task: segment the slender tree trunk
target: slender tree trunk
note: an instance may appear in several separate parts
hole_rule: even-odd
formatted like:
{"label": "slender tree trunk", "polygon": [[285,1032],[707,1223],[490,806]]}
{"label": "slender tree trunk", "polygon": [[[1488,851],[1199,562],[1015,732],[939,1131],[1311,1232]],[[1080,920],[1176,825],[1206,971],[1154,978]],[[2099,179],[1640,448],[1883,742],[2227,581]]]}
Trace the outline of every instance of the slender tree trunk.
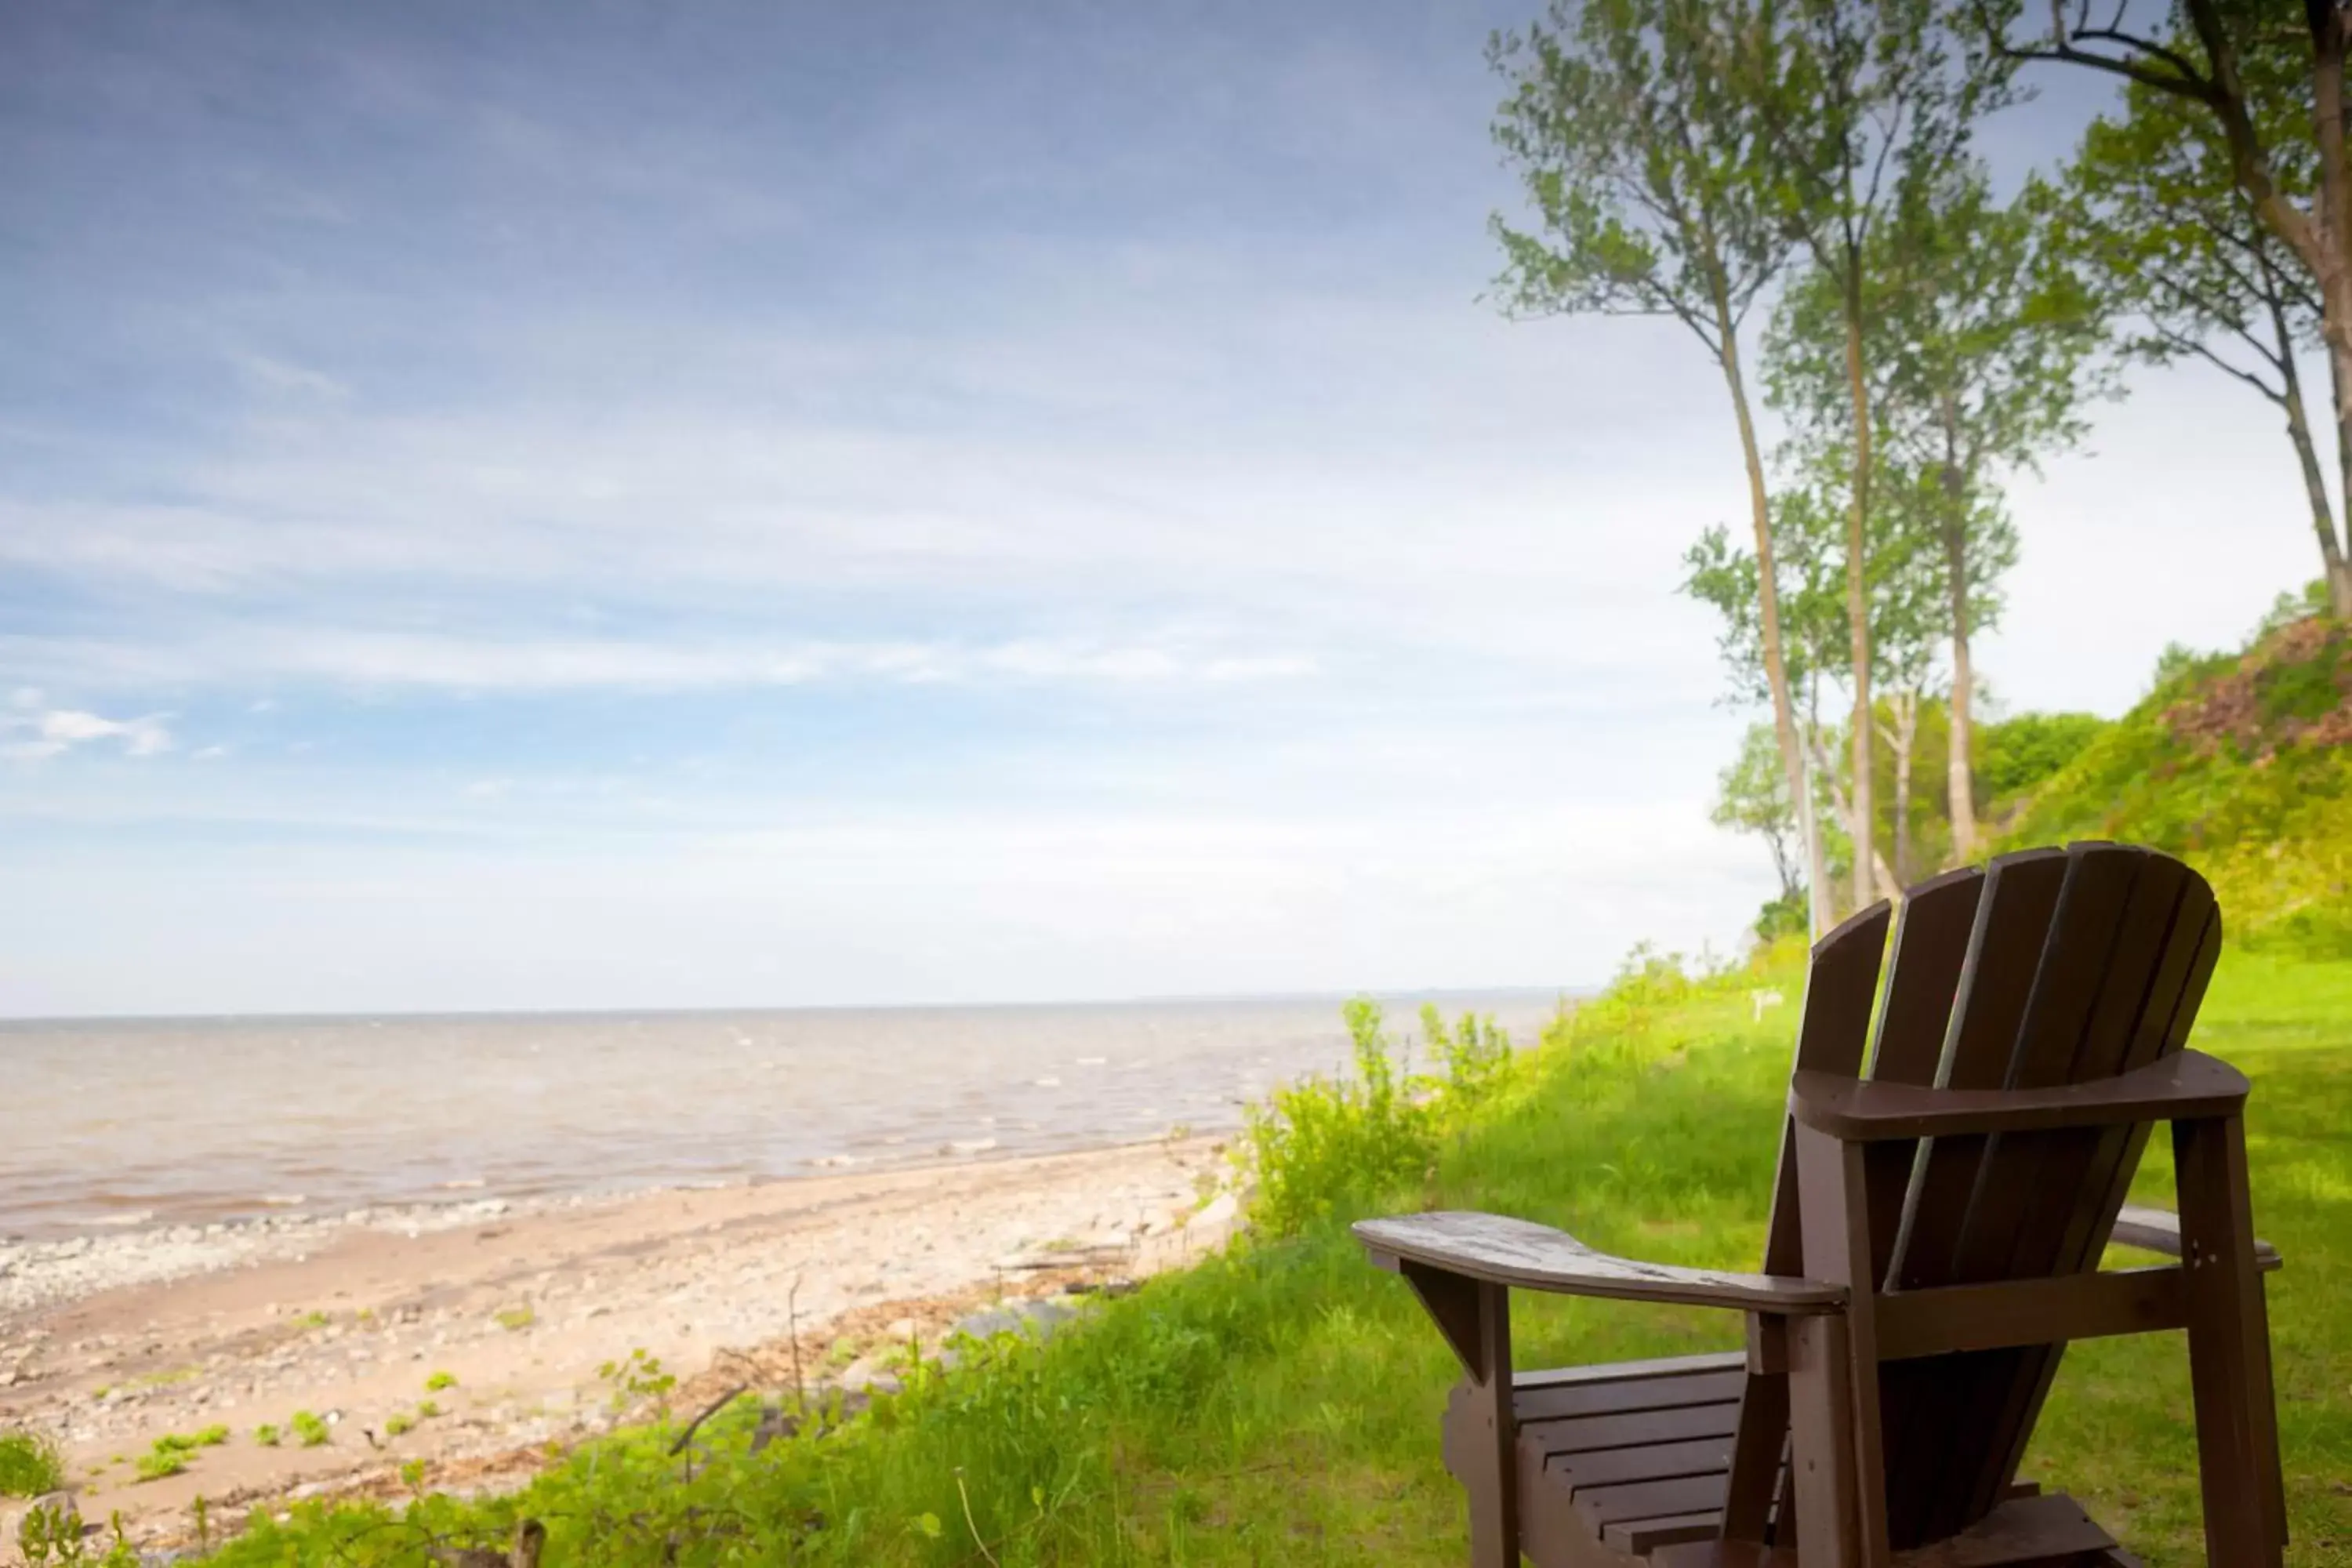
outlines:
{"label": "slender tree trunk", "polygon": [[[2352,384],[2352,163],[2347,163],[2345,93],[2346,24],[2336,4],[2307,4],[2314,49],[2314,129],[2319,163],[2318,228],[2315,273],[2323,302],[2323,337],[2328,352],[2337,420],[2339,452],[2352,454],[2352,405],[2344,394]],[[2323,532],[2323,556],[2332,612],[2340,617],[2352,618],[2352,563],[2332,527]],[[2343,492],[2347,537],[2352,537],[2352,489]],[[2352,479],[2352,455],[2342,465],[2347,479]]]}
{"label": "slender tree trunk", "polygon": [[[2320,530],[2322,552],[2331,610],[2338,618],[2352,619],[2352,407],[2347,407],[2347,377],[2342,358],[2332,352],[2328,355],[2337,442],[2339,494],[2344,500],[2346,545],[2339,546],[2335,536],[2332,519],[2326,511],[2325,487],[2311,477],[2316,468],[2316,456],[2305,460],[2307,482],[2318,485],[2315,499],[2315,524]],[[2290,410],[2291,423],[2300,412],[2300,397]],[[2304,420],[2304,445],[2309,445],[2308,421]]]}
{"label": "slender tree trunk", "polygon": [[1858,858],[1868,858],[1877,882],[1891,889],[1900,885],[1895,874],[1870,836],[1853,832],[1857,821],[1853,796],[1839,782],[1833,763],[1816,731],[1807,738],[1813,756],[1829,785],[1832,811],[1848,828]]}
{"label": "slender tree trunk", "polygon": [[1916,875],[1912,845],[1911,795],[1914,756],[1920,701],[1917,689],[1895,689],[1886,700],[1893,721],[1881,731],[1892,752],[1894,781],[1892,884],[1889,890],[1908,887]]}
{"label": "slender tree trunk", "polygon": [[[2336,615],[2352,615],[2352,606],[2341,602],[2340,592],[2348,583],[2344,554],[2337,542],[2335,515],[2299,388],[2292,369],[2287,370],[2284,402],[2289,434],[2296,451],[2305,485],[2313,525],[2317,535],[2323,563],[2323,574]],[[2341,424],[2339,405],[2338,437],[2339,452],[2352,450],[2352,435]]]}
{"label": "slender tree trunk", "polygon": [[1810,936],[1816,940],[1832,925],[1825,858],[1812,818],[1813,804],[1797,728],[1784,658],[1769,500],[1762,459],[1738,357],[1736,327],[1726,301],[1718,292],[1717,311],[1720,362],[1735,409],[1748,484],[1759,573],[1760,621],[1766,674],[1773,705],[1776,735],[1807,861]]}
{"label": "slender tree trunk", "polygon": [[1969,606],[1970,588],[1967,547],[1966,487],[1958,458],[1957,411],[1948,396],[1943,407],[1947,449],[1942,476],[1947,509],[1944,529],[1952,647],[1952,686],[1949,702],[1949,742],[1948,749],[1948,807],[1951,825],[1954,864],[1965,864],[1974,856],[1979,832],[1973,803],[1972,745],[1972,679]]}
{"label": "slender tree trunk", "polygon": [[1872,434],[1864,369],[1859,256],[1849,247],[1845,281],[1845,358],[1853,407],[1854,462],[1847,542],[1847,605],[1850,627],[1853,716],[1851,727],[1853,819],[1858,833],[1853,878],[1855,908],[1860,909],[1874,901],[1874,818],[1872,765],[1871,643],[1866,587],[1866,535],[1872,462]]}

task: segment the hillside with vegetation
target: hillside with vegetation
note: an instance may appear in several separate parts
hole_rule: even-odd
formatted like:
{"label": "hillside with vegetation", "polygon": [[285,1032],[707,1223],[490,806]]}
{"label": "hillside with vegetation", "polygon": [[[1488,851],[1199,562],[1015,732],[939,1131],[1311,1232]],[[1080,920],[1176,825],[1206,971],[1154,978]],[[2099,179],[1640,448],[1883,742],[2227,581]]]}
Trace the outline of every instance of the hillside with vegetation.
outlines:
{"label": "hillside with vegetation", "polygon": [[2000,838],[2003,847],[2098,837],[2146,844],[2177,854],[2198,867],[2215,886],[2233,935],[2247,945],[2352,957],[2352,624],[2313,615],[2268,627],[2241,654],[2169,658],[2153,690],[2118,721],[2098,727],[2058,771],[2006,802]]}

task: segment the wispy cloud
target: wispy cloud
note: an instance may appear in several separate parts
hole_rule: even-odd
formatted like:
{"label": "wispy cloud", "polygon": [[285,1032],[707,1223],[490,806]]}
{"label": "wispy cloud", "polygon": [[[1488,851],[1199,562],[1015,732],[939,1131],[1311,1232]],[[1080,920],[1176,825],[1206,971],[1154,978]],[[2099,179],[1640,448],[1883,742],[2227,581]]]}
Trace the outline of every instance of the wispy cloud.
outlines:
{"label": "wispy cloud", "polygon": [[54,708],[26,712],[20,705],[17,711],[0,713],[0,755],[24,761],[41,761],[58,756],[77,747],[100,741],[117,743],[125,755],[149,758],[172,750],[173,739],[160,714],[117,721],[84,710]]}
{"label": "wispy cloud", "polygon": [[282,626],[128,642],[98,638],[0,637],[0,659],[16,668],[101,688],[183,688],[307,682],[347,689],[525,693],[604,689],[656,692],[806,686],[821,682],[989,686],[1244,684],[1304,679],[1318,673],[1318,659],[1305,651],[1187,643],[1034,637],[997,641],[869,642],[604,638],[352,631]]}

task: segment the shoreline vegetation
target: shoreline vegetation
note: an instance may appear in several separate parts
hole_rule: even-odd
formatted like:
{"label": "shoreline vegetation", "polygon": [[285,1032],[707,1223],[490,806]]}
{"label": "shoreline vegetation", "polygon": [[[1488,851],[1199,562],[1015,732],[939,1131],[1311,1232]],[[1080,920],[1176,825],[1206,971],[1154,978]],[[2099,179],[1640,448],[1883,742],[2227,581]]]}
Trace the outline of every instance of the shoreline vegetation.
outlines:
{"label": "shoreline vegetation", "polygon": [[[697,1368],[666,1354],[617,1352],[569,1421],[542,1411],[543,1436],[438,1464],[354,1444],[348,1415],[313,1451],[287,1428],[277,1449],[363,1462],[312,1497],[241,1496],[219,1482],[256,1438],[233,1417],[226,1444],[181,1447],[185,1469],[126,1489],[178,1489],[179,1510],[129,1538],[229,1564],[414,1563],[436,1546],[501,1546],[525,1518],[547,1527],[546,1563],[1456,1563],[1463,1552],[1459,1500],[1436,1455],[1436,1418],[1454,1372],[1396,1282],[1365,1267],[1344,1226],[1365,1212],[1424,1205],[1494,1208],[1559,1224],[1595,1246],[1682,1264],[1753,1266],[1803,955],[1787,941],[1709,973],[1639,949],[1611,987],[1520,1047],[1467,1020],[1406,1046],[1370,1004],[1349,1009],[1358,1060],[1346,1078],[1292,1085],[1257,1110],[1239,1149],[1256,1177],[1242,1230],[1224,1247],[1161,1256],[1168,1268],[1068,1251],[1025,1283],[879,1302],[824,1323],[804,1290],[797,1333]],[[2352,1542],[2352,1331],[2334,1307],[2352,1280],[2351,1177],[2342,1130],[2352,1119],[2352,960],[2233,947],[2222,962],[2199,1040],[2250,1072],[2258,1224],[2288,1258],[2271,1288],[2296,1563],[2346,1562]],[[2200,1541],[2184,1357],[2170,1335],[2078,1346],[2070,1355],[2029,1473],[2086,1498],[2152,1563],[2197,1561]],[[1530,1298],[1522,1304],[1522,1365],[1725,1349],[1738,1325],[1719,1315]],[[450,1373],[409,1362],[410,1400],[453,1409],[480,1386],[470,1366]],[[2153,1148],[2138,1194],[2161,1202],[2170,1172]],[[718,1295],[767,1300],[782,1283],[726,1278]],[[1223,1152],[1199,1148],[1192,1177],[1231,1169]],[[729,1226],[692,1215],[671,1239]],[[99,1527],[84,1561],[103,1561],[110,1535]],[[1075,1184],[1089,1198],[1104,1189],[1100,1170]],[[533,1327],[484,1331],[525,1344]],[[1234,1207],[1231,1188],[1195,1214]]]}
{"label": "shoreline vegetation", "polygon": [[[61,1479],[79,1495],[84,1533],[55,1542],[18,1500],[0,1519],[33,1562],[126,1564],[176,1552],[226,1564],[405,1564],[436,1547],[498,1547],[528,1518],[546,1527],[545,1563],[1453,1563],[1462,1552],[1459,1500],[1436,1455],[1436,1418],[1454,1370],[1395,1282],[1367,1268],[1344,1227],[1362,1214],[1433,1206],[1493,1209],[1556,1223],[1599,1247],[1682,1264],[1753,1266],[1804,963],[1801,940],[1785,936],[1733,963],[1707,965],[1637,946],[1614,982],[1518,1043],[1486,1020],[1423,1010],[1416,1035],[1364,1000],[1346,1007],[1353,1066],[1275,1089],[1233,1137],[551,1205],[451,1205],[436,1224],[283,1226],[291,1247],[228,1269],[71,1296],[0,1319],[0,1486]],[[1998,845],[2085,835],[2150,842],[2189,857],[2224,887],[2230,940],[2197,1038],[2254,1078],[2251,1145],[2259,1226],[2288,1258],[2271,1300],[2296,1563],[2352,1563],[2352,1327],[2335,1306],[2352,1285],[2352,889],[2344,878],[2352,633],[2320,618],[2284,616],[2234,658],[2168,658],[2149,697],[2118,721],[2011,721],[2053,742],[1986,818]],[[2199,1532],[2183,1355],[2155,1337],[2074,1348],[2030,1472],[2086,1498],[2150,1563],[2195,1561]],[[1523,1365],[1723,1349],[1738,1326],[1703,1311],[1622,1313],[1607,1303],[1529,1300],[1518,1322]],[[2162,1202],[2169,1170],[2156,1148],[2138,1192]]]}

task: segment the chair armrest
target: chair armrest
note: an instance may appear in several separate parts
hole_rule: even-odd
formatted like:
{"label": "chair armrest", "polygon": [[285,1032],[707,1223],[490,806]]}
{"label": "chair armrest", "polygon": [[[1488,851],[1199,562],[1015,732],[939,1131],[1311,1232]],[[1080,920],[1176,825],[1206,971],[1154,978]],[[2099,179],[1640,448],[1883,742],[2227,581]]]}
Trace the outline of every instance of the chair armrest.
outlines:
{"label": "chair armrest", "polygon": [[1789,1112],[1801,1123],[1845,1142],[1864,1142],[1897,1139],[2083,1128],[2164,1121],[2185,1121],[2237,1114],[2251,1087],[2239,1071],[2197,1050],[2183,1050],[2143,1068],[2107,1079],[2042,1089],[1957,1089],[1866,1080],[1801,1069],[1791,1077]]}
{"label": "chair armrest", "polygon": [[1750,1310],[1778,1314],[1808,1315],[1841,1310],[1847,1297],[1843,1287],[1803,1279],[1709,1270],[1628,1260],[1591,1250],[1563,1231],[1526,1220],[1479,1213],[1441,1212],[1359,1222],[1351,1228],[1379,1265],[1393,1269],[1405,1263],[1491,1283],[1552,1293]]}
{"label": "chair armrest", "polygon": [[[2113,1243],[2178,1258],[2184,1258],[2185,1250],[2177,1214],[2147,1206],[2126,1205],[2120,1211],[2111,1238]],[[2276,1270],[2284,1265],[2280,1255],[2271,1243],[2256,1238],[2254,1247],[2257,1268],[2263,1272]]]}

